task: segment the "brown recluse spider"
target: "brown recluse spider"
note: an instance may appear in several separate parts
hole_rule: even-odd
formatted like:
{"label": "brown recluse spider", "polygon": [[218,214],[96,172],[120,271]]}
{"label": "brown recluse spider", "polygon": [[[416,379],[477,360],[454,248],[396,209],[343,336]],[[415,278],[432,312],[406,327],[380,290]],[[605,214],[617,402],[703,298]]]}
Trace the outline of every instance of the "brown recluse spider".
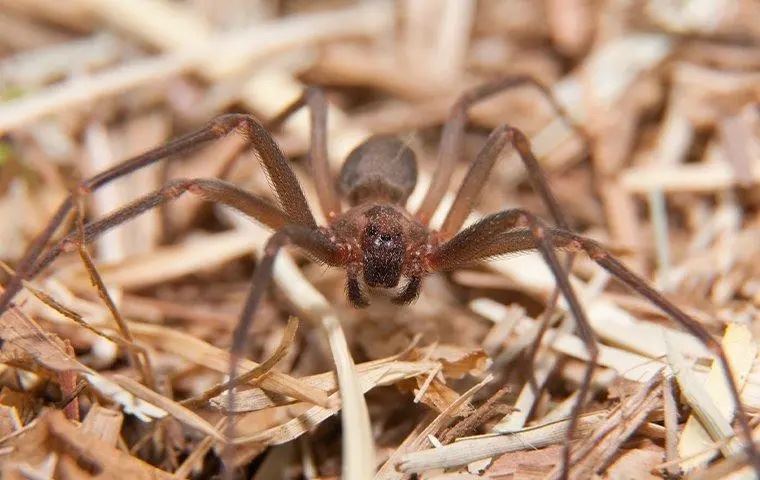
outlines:
{"label": "brown recluse spider", "polygon": [[[284,245],[296,245],[317,261],[347,270],[346,290],[349,301],[358,308],[369,305],[368,289],[394,291],[392,301],[404,305],[417,299],[424,276],[500,255],[537,249],[551,270],[575,320],[589,358],[570,421],[568,438],[572,438],[579,414],[587,396],[598,350],[592,329],[554,250],[585,254],[620,281],[646,298],[706,345],[722,365],[737,408],[737,416],[748,456],[756,471],[760,472],[760,458],[751,439],[751,431],[727,358],[719,342],[699,324],[595,242],[572,232],[531,150],[530,143],[521,131],[507,123],[493,130],[466,175],[439,231],[430,230],[428,224],[446,191],[461,149],[470,106],[499,92],[522,85],[536,87],[563,118],[567,118],[548,90],[527,76],[499,79],[464,93],[454,105],[442,133],[437,168],[420,208],[412,215],[404,206],[417,181],[416,155],[402,141],[390,136],[373,136],[351,151],[339,174],[336,191],[328,165],[326,134],[327,103],[321,89],[311,88],[267,125],[273,130],[298,109],[307,106],[312,120],[310,157],[319,203],[327,219],[327,226],[318,226],[293,170],[265,127],[251,115],[231,114],[218,117],[200,129],[126,161],[80,183],[78,191],[63,202],[46,228],[32,242],[0,297],[0,313],[6,311],[25,280],[33,278],[63,252],[75,249],[79,238],[74,231],[46,250],[45,248],[74,205],[75,195],[91,192],[116,179],[171,155],[183,154],[232,133],[242,135],[257,152],[278,196],[279,206],[219,179],[179,179],[84,227],[84,238],[87,243],[102,233],[188,191],[207,200],[232,207],[274,230],[259,262],[232,341],[231,379],[235,377],[237,359],[245,351],[245,341],[257,308],[272,278],[274,259]],[[461,231],[499,154],[509,144],[522,159],[532,185],[547,206],[556,226],[550,226],[533,214],[520,208],[493,213]],[[570,465],[570,441],[563,448],[562,477],[568,477]],[[343,211],[340,197],[351,206]]]}

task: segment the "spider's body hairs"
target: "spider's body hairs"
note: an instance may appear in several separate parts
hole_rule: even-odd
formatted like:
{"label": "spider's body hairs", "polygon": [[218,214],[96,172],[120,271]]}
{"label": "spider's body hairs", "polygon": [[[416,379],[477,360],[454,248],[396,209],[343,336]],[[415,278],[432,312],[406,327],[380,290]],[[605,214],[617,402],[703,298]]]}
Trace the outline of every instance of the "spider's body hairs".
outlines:
{"label": "spider's body hairs", "polygon": [[[367,289],[396,291],[393,301],[402,304],[416,300],[425,274],[447,271],[502,255],[538,249],[553,274],[587,350],[589,359],[571,415],[563,451],[561,477],[567,478],[571,469],[571,437],[587,396],[599,349],[586,315],[570,283],[567,272],[556,256],[557,249],[569,252],[568,268],[573,254],[584,253],[628,287],[642,295],[704,343],[713,352],[723,368],[733,398],[737,405],[737,416],[749,460],[760,475],[760,457],[752,440],[747,416],[725,354],[718,341],[699,324],[627,268],[600,245],[571,231],[523,132],[507,124],[493,130],[466,175],[439,231],[432,231],[427,224],[446,191],[461,151],[469,107],[509,88],[525,85],[538,89],[565,121],[567,116],[548,90],[530,77],[517,76],[495,80],[465,92],[455,104],[445,124],[439,150],[438,165],[419,210],[411,214],[404,206],[417,181],[417,165],[413,151],[395,137],[375,136],[362,143],[346,158],[335,189],[327,160],[327,104],[323,91],[311,87],[267,125],[274,130],[301,107],[308,107],[312,123],[310,158],[317,195],[329,224],[318,226],[297,178],[267,128],[250,115],[232,114],[218,117],[199,130],[130,159],[81,183],[78,191],[63,202],[51,220],[26,251],[0,297],[0,314],[6,311],[26,280],[33,278],[61,254],[146,211],[189,192],[210,201],[226,204],[274,230],[255,269],[251,286],[232,338],[230,376],[236,378],[238,360],[245,352],[246,342],[255,314],[272,278],[275,256],[284,245],[296,245],[318,262],[346,269],[348,298],[355,307],[368,306]],[[178,179],[101,219],[87,224],[79,236],[74,231],[56,244],[45,248],[74,206],[74,197],[96,190],[111,181],[171,155],[183,154],[230,134],[242,135],[258,154],[280,202],[279,206],[219,179]],[[507,145],[511,145],[521,157],[532,185],[548,209],[556,226],[550,226],[527,210],[511,209],[492,214],[459,231],[472,211],[496,160]],[[340,195],[351,207],[343,213]],[[230,434],[235,422],[229,421]]]}

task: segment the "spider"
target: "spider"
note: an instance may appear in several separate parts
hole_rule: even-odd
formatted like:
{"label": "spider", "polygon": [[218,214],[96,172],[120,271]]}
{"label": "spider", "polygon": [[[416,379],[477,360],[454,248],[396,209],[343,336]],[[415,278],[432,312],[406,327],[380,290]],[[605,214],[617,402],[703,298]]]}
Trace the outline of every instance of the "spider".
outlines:
{"label": "spider", "polygon": [[[75,231],[45,249],[75,203],[76,196],[94,191],[113,180],[172,155],[183,154],[229,134],[242,135],[259,156],[279,199],[279,206],[220,179],[179,179],[84,227],[84,242],[89,242],[106,231],[187,192],[236,209],[274,230],[255,271],[232,341],[232,374],[245,349],[245,338],[272,277],[274,260],[284,245],[297,246],[318,262],[347,271],[346,293],[351,304],[358,308],[369,306],[370,289],[387,293],[396,304],[408,304],[417,298],[425,276],[508,253],[538,250],[556,279],[558,291],[565,297],[589,356],[567,434],[571,438],[587,393],[598,354],[597,344],[582,307],[557,256],[556,249],[568,252],[570,262],[574,254],[585,254],[628,287],[642,295],[705,344],[722,364],[737,408],[737,415],[748,456],[759,473],[760,457],[751,441],[750,428],[726,356],[719,343],[699,324],[614,257],[597,242],[572,232],[531,150],[527,137],[518,129],[506,123],[493,130],[468,171],[439,231],[429,228],[430,219],[444,196],[461,150],[470,107],[504,90],[524,85],[537,88],[564,120],[567,116],[546,88],[528,76],[500,78],[465,92],[453,106],[443,129],[438,156],[439,163],[420,207],[413,214],[404,207],[418,179],[415,152],[393,136],[372,136],[350,152],[339,173],[336,189],[327,161],[327,101],[321,89],[311,87],[267,125],[274,130],[301,107],[309,110],[311,122],[310,161],[318,199],[328,224],[318,225],[292,169],[265,126],[249,114],[229,114],[218,117],[200,129],[119,164],[85,181],[62,203],[45,229],[32,242],[0,296],[0,313],[6,311],[25,280],[33,278],[62,253],[74,249],[80,240]],[[510,209],[491,214],[461,231],[499,154],[508,144],[519,153],[532,184],[554,219],[552,226],[524,209]],[[563,446],[562,471],[566,478],[570,465],[570,441]],[[350,207],[344,211],[341,196]]]}

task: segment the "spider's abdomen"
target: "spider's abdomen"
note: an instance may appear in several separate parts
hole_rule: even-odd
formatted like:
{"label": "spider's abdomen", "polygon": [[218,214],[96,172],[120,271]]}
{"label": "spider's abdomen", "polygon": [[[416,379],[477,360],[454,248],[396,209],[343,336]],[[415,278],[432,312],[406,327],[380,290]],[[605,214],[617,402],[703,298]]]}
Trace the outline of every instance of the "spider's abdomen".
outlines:
{"label": "spider's abdomen", "polygon": [[352,205],[356,205],[371,201],[404,205],[416,184],[417,176],[417,166],[414,152],[397,138],[390,136],[373,136],[358,146],[350,153],[341,170],[338,182],[339,189]]}

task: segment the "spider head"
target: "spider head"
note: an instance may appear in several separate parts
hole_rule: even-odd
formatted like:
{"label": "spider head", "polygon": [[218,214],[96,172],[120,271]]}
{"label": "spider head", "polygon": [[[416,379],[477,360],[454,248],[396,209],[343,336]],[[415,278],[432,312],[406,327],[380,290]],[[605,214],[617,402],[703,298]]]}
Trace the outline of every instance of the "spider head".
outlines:
{"label": "spider head", "polygon": [[405,257],[406,245],[401,224],[396,217],[392,208],[377,206],[367,211],[367,222],[362,233],[361,244],[363,255],[363,274],[366,284],[371,287],[393,288],[397,285],[401,277]]}

